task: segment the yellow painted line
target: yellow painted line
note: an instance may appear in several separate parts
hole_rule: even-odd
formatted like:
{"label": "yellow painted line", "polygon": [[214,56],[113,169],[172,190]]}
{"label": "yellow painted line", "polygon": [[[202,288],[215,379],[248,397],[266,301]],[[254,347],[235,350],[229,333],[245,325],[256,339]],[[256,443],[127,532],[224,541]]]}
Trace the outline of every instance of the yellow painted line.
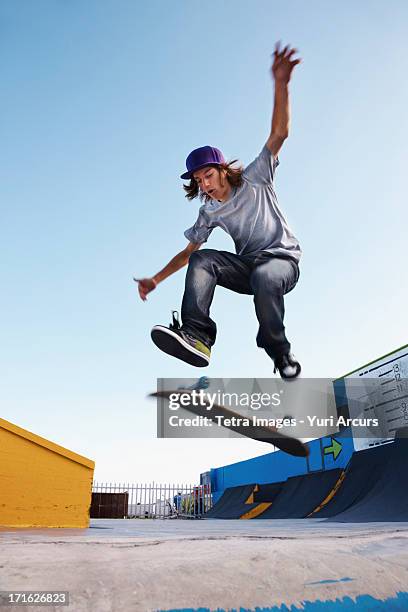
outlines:
{"label": "yellow painted line", "polygon": [[257,506],[240,517],[240,519],[251,519],[255,518],[261,514],[266,510],[272,505],[272,502],[264,502],[257,505]]}
{"label": "yellow painted line", "polygon": [[327,496],[321,503],[321,504],[314,509],[307,517],[309,517],[315,513],[321,510],[334,496],[337,492],[344,480],[346,474],[344,470],[335,484],[333,488]]}
{"label": "yellow painted line", "polygon": [[257,485],[255,485],[253,490],[245,502],[245,504],[250,504],[255,503],[254,500],[254,493],[258,491],[259,490],[259,486]]}
{"label": "yellow painted line", "polygon": [[93,470],[95,467],[95,463],[91,460],[67,449],[18,426],[4,419],[0,418],[0,428],[36,444],[53,452]]}

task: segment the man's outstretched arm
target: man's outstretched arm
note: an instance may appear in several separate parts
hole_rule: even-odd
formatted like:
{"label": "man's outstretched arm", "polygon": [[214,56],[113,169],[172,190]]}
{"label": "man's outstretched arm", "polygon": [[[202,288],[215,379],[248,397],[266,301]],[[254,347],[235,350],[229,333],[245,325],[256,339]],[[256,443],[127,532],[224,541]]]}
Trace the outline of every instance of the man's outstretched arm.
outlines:
{"label": "man's outstretched arm", "polygon": [[189,242],[185,249],[180,252],[174,257],[170,261],[165,267],[152,277],[148,277],[139,279],[133,278],[138,283],[138,287],[140,298],[145,302],[147,298],[147,294],[154,290],[158,284],[167,278],[167,277],[176,272],[188,263],[190,255],[201,247],[201,243],[195,243]]}
{"label": "man's outstretched arm", "polygon": [[266,145],[273,155],[276,156],[289,133],[290,116],[289,95],[288,86],[294,67],[300,63],[301,59],[293,59],[294,54],[298,51],[287,46],[280,52],[280,43],[278,42],[275,47],[273,64],[271,70],[275,88],[271,132]]}

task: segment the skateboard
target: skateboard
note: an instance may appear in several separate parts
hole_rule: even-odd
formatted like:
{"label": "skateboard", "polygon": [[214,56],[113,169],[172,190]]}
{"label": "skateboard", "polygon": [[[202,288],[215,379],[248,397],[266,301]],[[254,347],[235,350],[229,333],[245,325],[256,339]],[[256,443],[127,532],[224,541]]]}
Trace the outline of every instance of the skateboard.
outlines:
{"label": "skateboard", "polygon": [[[239,423],[244,419],[251,421],[252,417],[245,417],[237,412],[221,405],[213,404],[210,411],[205,408],[205,399],[206,395],[202,385],[198,385],[185,389],[178,388],[176,391],[160,391],[149,394],[149,397],[169,399],[177,394],[190,395],[192,399],[194,394],[200,391],[200,404],[198,405],[191,403],[185,406],[183,402],[182,408],[198,416],[206,417],[219,425],[220,420],[224,427],[254,440],[268,443],[291,455],[301,457],[307,457],[309,454],[309,447],[296,438],[283,433],[274,427],[256,424],[243,425]],[[224,424],[224,419],[228,419],[229,424]]]}

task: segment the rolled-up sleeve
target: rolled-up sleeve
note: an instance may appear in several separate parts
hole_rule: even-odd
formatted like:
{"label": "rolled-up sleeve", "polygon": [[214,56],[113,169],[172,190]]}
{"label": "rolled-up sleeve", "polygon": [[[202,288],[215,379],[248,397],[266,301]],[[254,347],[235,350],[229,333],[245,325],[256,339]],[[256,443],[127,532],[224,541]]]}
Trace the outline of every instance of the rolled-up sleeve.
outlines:
{"label": "rolled-up sleeve", "polygon": [[208,222],[202,206],[199,212],[197,220],[193,226],[189,228],[184,232],[184,236],[192,243],[200,244],[207,241],[213,229],[214,228],[208,226]]}

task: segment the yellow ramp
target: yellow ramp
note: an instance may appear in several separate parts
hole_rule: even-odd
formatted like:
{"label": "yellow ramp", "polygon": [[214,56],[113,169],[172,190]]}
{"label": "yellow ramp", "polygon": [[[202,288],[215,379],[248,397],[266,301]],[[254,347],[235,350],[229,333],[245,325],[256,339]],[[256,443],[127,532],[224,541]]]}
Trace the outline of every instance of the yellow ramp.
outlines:
{"label": "yellow ramp", "polygon": [[240,519],[249,520],[249,519],[253,519],[257,517],[268,509],[272,504],[271,502],[262,502],[246,513],[241,516]]}
{"label": "yellow ramp", "polygon": [[86,458],[0,418],[0,526],[17,527],[44,527],[85,528],[89,526],[89,515],[94,467],[94,462]]}

